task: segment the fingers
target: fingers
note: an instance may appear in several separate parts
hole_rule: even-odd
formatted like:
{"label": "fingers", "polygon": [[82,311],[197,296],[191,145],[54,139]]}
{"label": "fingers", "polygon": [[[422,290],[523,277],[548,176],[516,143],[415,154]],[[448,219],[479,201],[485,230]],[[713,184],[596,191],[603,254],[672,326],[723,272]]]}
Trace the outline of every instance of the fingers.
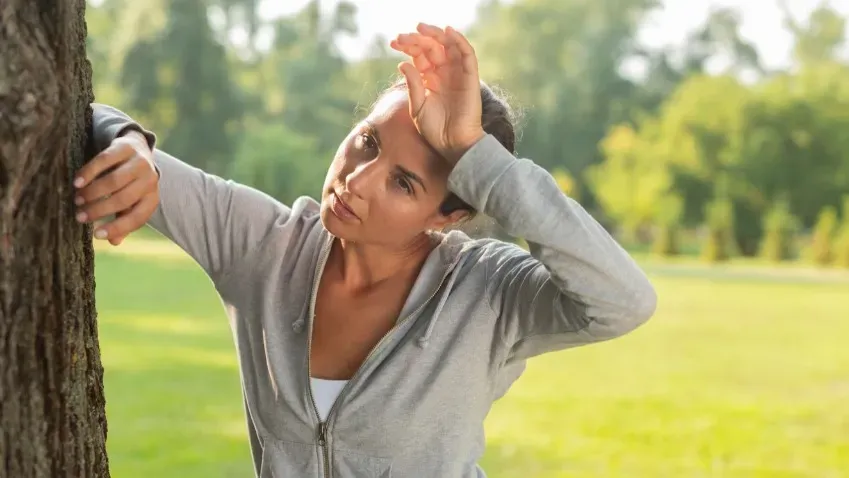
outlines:
{"label": "fingers", "polygon": [[449,26],[446,29],[446,35],[448,43],[447,47],[454,47],[459,51],[463,66],[465,72],[471,74],[478,75],[478,63],[474,49],[466,37],[456,30]]}
{"label": "fingers", "polygon": [[417,69],[422,73],[426,72],[439,67],[445,64],[447,60],[443,46],[439,42],[432,38],[418,34],[413,33],[411,34],[401,34],[394,40],[390,44],[391,47],[406,54],[411,57]]}
{"label": "fingers", "polygon": [[449,62],[456,62],[462,65],[465,73],[478,75],[478,63],[475,51],[468,39],[460,32],[449,26],[444,30],[436,26],[420,23],[417,27],[418,34],[414,33],[401,35],[390,43],[393,48],[413,57],[415,66],[424,74],[432,68],[437,68]]}
{"label": "fingers", "polygon": [[108,147],[83,166],[78,172],[74,181],[74,185],[79,188],[83,187],[109,169],[130,159],[135,154],[135,150],[129,143],[117,140]]}
{"label": "fingers", "polygon": [[412,118],[416,119],[425,101],[425,86],[421,75],[419,71],[414,65],[407,62],[399,63],[399,69],[404,76],[406,80],[410,106],[410,114]]}
{"label": "fingers", "polygon": [[446,42],[446,33],[440,28],[436,26],[423,23],[419,23],[417,26],[417,31],[423,35],[432,38],[444,46]]}
{"label": "fingers", "polygon": [[96,226],[95,237],[101,239],[108,238],[113,245],[119,244],[130,233],[145,223],[152,213],[158,203],[158,175],[151,162],[130,136],[117,139],[105,150],[99,154],[80,169],[74,181],[77,192],[74,201],[78,208],[76,219],[80,222],[87,223],[99,221],[115,214],[117,218],[102,226]]}
{"label": "fingers", "polygon": [[134,179],[125,187],[112,194],[107,198],[87,203],[78,210],[77,217],[78,222],[88,222],[97,221],[103,218],[120,212],[129,209],[146,196],[155,192],[156,184],[149,178]]}
{"label": "fingers", "polygon": [[135,180],[141,174],[140,167],[142,166],[139,161],[131,161],[123,164],[99,178],[95,179],[76,192],[75,205],[80,206],[97,201],[122,189]]}
{"label": "fingers", "polygon": [[101,226],[94,233],[95,237],[99,239],[109,239],[113,245],[119,244],[127,235],[143,226],[154,211],[158,203],[158,199],[156,194],[148,194],[141,199],[137,204],[114,220]]}

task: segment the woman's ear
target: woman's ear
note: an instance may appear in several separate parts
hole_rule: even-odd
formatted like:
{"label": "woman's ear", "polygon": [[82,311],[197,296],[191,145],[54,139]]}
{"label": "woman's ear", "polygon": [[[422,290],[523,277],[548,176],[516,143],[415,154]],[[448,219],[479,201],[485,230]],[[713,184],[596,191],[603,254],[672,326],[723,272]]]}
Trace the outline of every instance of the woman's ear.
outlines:
{"label": "woman's ear", "polygon": [[430,229],[440,231],[457,224],[470,218],[469,212],[464,210],[456,210],[448,215],[445,215],[438,213],[433,221],[432,221]]}

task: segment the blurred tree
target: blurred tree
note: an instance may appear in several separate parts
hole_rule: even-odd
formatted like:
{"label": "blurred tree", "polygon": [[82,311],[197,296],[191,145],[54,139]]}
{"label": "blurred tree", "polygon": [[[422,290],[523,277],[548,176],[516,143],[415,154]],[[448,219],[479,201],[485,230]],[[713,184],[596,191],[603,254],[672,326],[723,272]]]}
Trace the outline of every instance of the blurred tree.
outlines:
{"label": "blurred tree", "polygon": [[827,265],[832,262],[834,253],[834,236],[837,226],[837,214],[835,208],[831,207],[825,207],[820,214],[812,234],[809,252],[809,257],[816,265]]}
{"label": "blurred tree", "polygon": [[706,204],[706,220],[707,232],[701,253],[702,259],[710,263],[720,262],[728,260],[732,255],[733,217],[733,208],[730,200],[726,197],[719,196],[712,200]]}
{"label": "blurred tree", "polygon": [[231,79],[224,47],[216,41],[208,22],[206,4],[204,0],[164,0],[167,11],[167,20],[160,34],[149,38],[140,38],[126,54],[121,80],[131,109],[140,113],[150,127],[159,133],[162,146],[176,156],[209,172],[218,173],[228,170],[235,150],[239,123],[243,110],[240,92]]}
{"label": "blurred tree", "polygon": [[778,0],[777,3],[784,13],[784,26],[793,34],[795,41],[793,52],[796,61],[803,65],[819,62],[834,60],[838,50],[845,41],[846,19],[838,12],[831,8],[828,1],[821,1],[817,7],[811,12],[806,24],[800,23],[789,10],[785,0]]}
{"label": "blurred tree", "polygon": [[834,264],[839,267],[844,268],[849,268],[849,195],[845,195],[843,199],[841,211],[841,221],[834,244],[835,252]]}
{"label": "blurred tree", "polygon": [[795,218],[791,214],[788,200],[781,199],[775,202],[769,211],[764,221],[765,227],[765,233],[761,244],[760,255],[765,259],[772,262],[778,262],[790,259],[794,256],[793,245],[795,235],[798,231],[798,224]]}
{"label": "blurred tree", "polygon": [[71,176],[93,152],[90,137],[91,72],[85,53],[84,0],[4,0],[0,17],[0,112],[0,286],[0,476],[36,478],[108,477],[104,389],[94,301],[93,256],[90,228],[75,222],[71,190]]}
{"label": "blurred tree", "polygon": [[[751,256],[763,248],[772,227],[768,222],[783,200],[801,228],[811,228],[824,206],[836,206],[849,185],[849,105],[849,68],[837,58],[846,22],[823,2],[804,23],[787,16],[786,24],[794,35],[798,69],[766,72],[752,43],[740,34],[740,15],[732,8],[715,8],[678,48],[650,49],[638,43],[636,33],[657,0],[522,0],[510,2],[487,0],[480,3],[477,19],[469,32],[479,54],[483,79],[504,87],[527,113],[518,151],[549,169],[568,191],[603,221],[610,219],[630,240],[655,240],[655,247],[667,250],[678,230],[710,222],[704,212],[729,205],[734,251]],[[364,59],[352,62],[343,57],[336,43],[357,33],[354,3],[309,1],[298,13],[279,19],[259,18],[259,0],[155,0],[132,3],[121,0],[102,0],[91,12],[91,60],[100,66],[93,80],[105,101],[119,104],[158,132],[165,148],[203,168],[253,178],[278,197],[295,197],[306,192],[283,177],[318,178],[352,124],[352,116],[362,117],[379,92],[395,78],[400,55],[390,50],[385,38],[375,37]],[[715,192],[718,178],[727,178],[727,195],[719,202]],[[265,32],[270,33],[271,48],[260,48]],[[642,74],[627,70],[632,62],[642,63]],[[292,192],[268,183],[275,176]],[[283,154],[305,159],[295,163]]]}
{"label": "blurred tree", "polygon": [[723,75],[747,75],[756,79],[766,74],[760,60],[759,55],[753,43],[743,38],[740,32],[741,21],[739,12],[731,7],[712,8],[704,22],[686,37],[682,45],[677,48],[648,49],[643,47],[638,47],[635,55],[645,66],[645,74],[635,93],[637,107],[648,113],[654,113],[677,88],[690,77],[708,74],[710,61],[718,59],[724,61],[727,66],[719,72]]}
{"label": "blurred tree", "polygon": [[404,59],[389,48],[389,40],[381,35],[377,35],[371,42],[365,56],[362,60],[350,65],[349,76],[352,86],[352,91],[357,104],[358,116],[364,116],[371,105],[382,91],[400,77],[396,66]]}
{"label": "blurred tree", "polygon": [[241,52],[250,59],[254,58],[260,54],[260,47],[258,43],[258,36],[265,23],[259,9],[262,0],[210,0],[209,5],[219,7],[223,14],[222,34],[220,40],[235,49],[237,46],[232,40],[238,33],[242,33],[244,37],[244,47]]}
{"label": "blurred tree", "polygon": [[740,31],[742,22],[740,13],[736,9],[728,7],[713,7],[702,25],[689,35],[684,45],[683,58],[683,72],[687,75],[703,74],[708,72],[708,62],[717,58],[725,60],[726,66],[720,73],[724,74],[743,75],[750,73],[759,76],[765,73],[760,60],[759,55],[753,43],[743,38]]}
{"label": "blurred tree", "polygon": [[673,256],[679,254],[679,241],[680,219],[683,212],[683,201],[679,195],[670,192],[661,198],[655,209],[655,224],[657,224],[652,251],[656,254],[662,256]]}
{"label": "blurred tree", "polygon": [[637,241],[640,229],[650,226],[656,213],[656,207],[662,197],[672,192],[672,177],[666,164],[653,148],[655,135],[659,133],[657,123],[647,119],[639,135],[629,126],[615,127],[600,146],[607,159],[602,163],[590,169],[587,176],[607,216],[617,222],[625,238],[630,241]]}
{"label": "blurred tree", "polygon": [[593,207],[595,199],[584,185],[586,168],[602,159],[597,145],[605,135],[609,126],[628,119],[636,86],[620,74],[621,62],[635,51],[634,35],[645,14],[659,4],[654,0],[615,0],[604,2],[591,2],[584,0],[527,0],[519,2],[504,3],[495,1],[487,2],[480,7],[478,20],[470,30],[469,35],[479,54],[482,76],[485,81],[498,84],[511,93],[520,104],[530,107],[519,148],[520,154],[530,157],[546,168],[563,167],[572,173],[583,195],[582,199],[586,206]]}
{"label": "blurred tree", "polygon": [[312,139],[288,130],[282,125],[262,125],[258,124],[246,130],[230,175],[234,180],[256,187],[286,204],[291,205],[299,196],[309,196],[318,200],[330,158],[323,158],[319,155]]}
{"label": "blurred tree", "polygon": [[744,201],[749,190],[745,183],[741,184],[732,173],[742,160],[736,147],[743,117],[742,111],[750,96],[748,89],[730,76],[709,77],[700,75],[687,79],[661,107],[657,118],[644,118],[637,123],[637,129],[624,125],[612,129],[601,145],[606,159],[599,166],[590,169],[588,177],[606,211],[628,231],[655,223],[661,199],[672,192],[681,199],[681,209],[676,214],[684,226],[695,226],[704,222],[707,204],[714,199],[714,185],[721,176],[729,179],[728,200]]}
{"label": "blurred tree", "polygon": [[311,0],[297,15],[277,20],[274,25],[275,29],[273,48],[266,61],[274,84],[279,90],[280,99],[271,105],[279,105],[280,109],[269,112],[271,119],[279,119],[292,131],[315,138],[317,150],[330,155],[346,135],[352,124],[352,116],[356,107],[356,101],[351,93],[351,83],[347,75],[347,64],[335,43],[339,38],[356,34],[355,7],[353,3],[340,1],[329,15],[323,15],[319,0]]}

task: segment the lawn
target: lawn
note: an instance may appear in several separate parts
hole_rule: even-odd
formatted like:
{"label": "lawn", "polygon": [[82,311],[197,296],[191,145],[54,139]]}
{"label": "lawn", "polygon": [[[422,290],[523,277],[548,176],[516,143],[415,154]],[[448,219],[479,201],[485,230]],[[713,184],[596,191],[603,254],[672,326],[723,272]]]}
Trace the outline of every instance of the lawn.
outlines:
{"label": "lawn", "polygon": [[[743,478],[846,477],[849,462],[849,276],[832,273],[818,276],[810,271],[770,273],[767,269],[714,269],[647,264],[660,295],[659,312],[649,324],[623,339],[536,358],[506,397],[497,402],[486,423],[489,447],[482,464],[491,478],[578,478],[738,477]],[[165,243],[147,240],[132,242],[115,250],[99,249],[96,266],[97,294],[109,424],[108,448],[113,476],[120,478],[147,477],[252,477],[234,348],[221,305],[205,275],[182,254]]]}

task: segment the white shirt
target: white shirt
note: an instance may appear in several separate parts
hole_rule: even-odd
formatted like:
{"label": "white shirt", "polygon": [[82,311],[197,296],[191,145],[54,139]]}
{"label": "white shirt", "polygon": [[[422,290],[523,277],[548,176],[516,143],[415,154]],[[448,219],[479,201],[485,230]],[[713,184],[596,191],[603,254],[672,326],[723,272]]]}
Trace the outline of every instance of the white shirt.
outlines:
{"label": "white shirt", "polygon": [[347,380],[330,380],[310,378],[310,383],[312,390],[312,394],[318,410],[320,421],[325,421],[329,413],[331,408],[344,387],[347,383]]}

